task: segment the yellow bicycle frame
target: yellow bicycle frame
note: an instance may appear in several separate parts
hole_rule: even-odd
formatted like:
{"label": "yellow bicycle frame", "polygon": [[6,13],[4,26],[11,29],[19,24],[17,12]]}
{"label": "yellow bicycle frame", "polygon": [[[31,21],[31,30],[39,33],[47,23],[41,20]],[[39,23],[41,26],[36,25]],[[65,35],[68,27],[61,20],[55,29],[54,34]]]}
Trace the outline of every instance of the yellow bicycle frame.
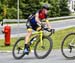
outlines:
{"label": "yellow bicycle frame", "polygon": [[42,31],[37,31],[32,34],[33,35],[35,35],[39,34],[40,38],[39,36],[41,44],[42,47],[42,43],[43,31],[41,30]]}

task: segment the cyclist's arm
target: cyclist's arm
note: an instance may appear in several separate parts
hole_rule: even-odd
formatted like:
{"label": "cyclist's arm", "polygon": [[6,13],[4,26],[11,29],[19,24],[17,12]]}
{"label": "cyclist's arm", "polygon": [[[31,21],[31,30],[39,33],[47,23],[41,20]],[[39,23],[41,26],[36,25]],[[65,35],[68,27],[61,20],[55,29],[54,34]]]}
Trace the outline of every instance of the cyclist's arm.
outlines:
{"label": "cyclist's arm", "polygon": [[37,23],[41,24],[41,22],[38,16],[38,13],[35,14],[35,19],[37,22]]}

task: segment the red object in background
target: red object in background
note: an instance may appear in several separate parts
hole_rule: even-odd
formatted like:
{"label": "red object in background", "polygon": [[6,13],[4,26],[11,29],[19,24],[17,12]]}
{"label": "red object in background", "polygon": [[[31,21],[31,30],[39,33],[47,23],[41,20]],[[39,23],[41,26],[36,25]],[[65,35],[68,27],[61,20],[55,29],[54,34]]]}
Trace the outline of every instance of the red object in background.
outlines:
{"label": "red object in background", "polygon": [[5,34],[4,39],[5,37],[5,44],[4,42],[5,46],[9,46],[10,44],[10,39],[11,31],[11,27],[7,25],[5,26],[4,27],[3,33]]}

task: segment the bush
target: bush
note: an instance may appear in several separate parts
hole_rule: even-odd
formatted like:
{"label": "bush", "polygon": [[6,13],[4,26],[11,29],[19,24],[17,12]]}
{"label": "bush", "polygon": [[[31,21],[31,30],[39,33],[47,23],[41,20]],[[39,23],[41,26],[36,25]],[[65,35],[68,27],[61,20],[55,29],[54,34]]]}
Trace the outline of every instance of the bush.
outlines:
{"label": "bush", "polygon": [[[27,18],[31,13],[35,12],[41,8],[42,6],[42,4],[47,3],[52,6],[50,6],[49,14],[48,12],[49,17],[53,17],[62,16],[67,16],[71,13],[70,12],[68,8],[68,5],[67,4],[68,0],[20,0],[20,11],[19,9],[20,15],[20,19],[27,19]],[[1,21],[3,17],[2,12],[3,14],[3,7],[1,6],[6,5],[8,6],[6,6],[7,10],[7,13],[5,14],[7,14],[6,17],[6,18],[11,19],[16,19],[17,17],[17,0],[8,0],[8,2],[5,0],[0,0],[0,19]],[[4,3],[4,1],[5,1],[5,2]],[[3,2],[3,3],[2,4],[2,2]]]}
{"label": "bush", "polygon": [[68,8],[68,0],[60,0],[60,16],[66,16],[70,15],[70,10]]}
{"label": "bush", "polygon": [[11,10],[9,7],[7,10],[7,17],[5,18],[10,19],[14,19],[12,18],[16,19],[17,17],[17,12],[16,8],[12,7]]}

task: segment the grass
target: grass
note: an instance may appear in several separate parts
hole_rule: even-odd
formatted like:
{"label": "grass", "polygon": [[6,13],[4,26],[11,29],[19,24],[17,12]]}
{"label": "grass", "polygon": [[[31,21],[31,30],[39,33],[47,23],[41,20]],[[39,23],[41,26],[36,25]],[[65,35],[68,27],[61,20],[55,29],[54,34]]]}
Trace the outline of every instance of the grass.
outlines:
{"label": "grass", "polygon": [[12,50],[12,48],[14,44],[18,38],[12,38],[11,41],[10,45],[11,44],[10,46],[6,46],[4,45],[5,41],[2,39],[0,39],[0,50]]}
{"label": "grass", "polygon": [[75,32],[75,28],[73,27],[71,28],[70,28],[62,30],[55,32],[56,33],[52,35],[53,43],[53,48],[56,49],[60,49],[61,45],[61,43],[64,37],[68,34],[72,32]]}
{"label": "grass", "polygon": [[[53,40],[53,49],[60,49],[61,44],[62,40],[67,34],[71,32],[75,32],[75,28],[73,27],[71,28],[66,29],[58,31],[57,31],[51,36]],[[0,39],[0,50],[12,50],[12,48],[14,44],[18,38],[12,38],[11,41],[11,45],[9,46],[5,46],[4,44],[4,40],[2,39]]]}

